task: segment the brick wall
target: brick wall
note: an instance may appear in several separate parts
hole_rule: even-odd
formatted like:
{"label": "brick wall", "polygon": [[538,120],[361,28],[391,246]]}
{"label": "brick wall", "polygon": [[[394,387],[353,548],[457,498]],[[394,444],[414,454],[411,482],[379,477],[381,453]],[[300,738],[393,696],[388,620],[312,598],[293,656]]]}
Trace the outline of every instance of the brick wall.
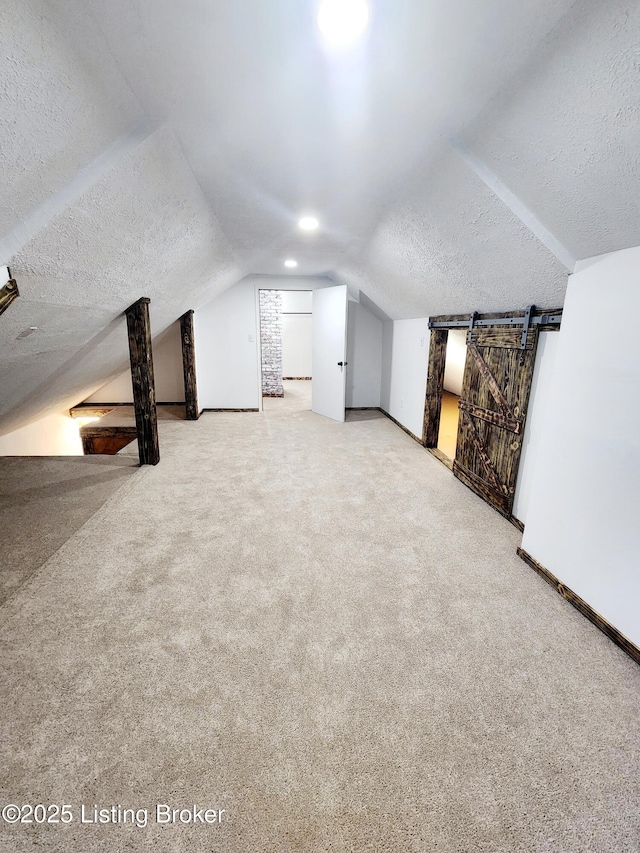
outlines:
{"label": "brick wall", "polygon": [[282,381],[282,301],[281,292],[274,290],[260,290],[260,317],[262,372],[262,396],[285,396]]}

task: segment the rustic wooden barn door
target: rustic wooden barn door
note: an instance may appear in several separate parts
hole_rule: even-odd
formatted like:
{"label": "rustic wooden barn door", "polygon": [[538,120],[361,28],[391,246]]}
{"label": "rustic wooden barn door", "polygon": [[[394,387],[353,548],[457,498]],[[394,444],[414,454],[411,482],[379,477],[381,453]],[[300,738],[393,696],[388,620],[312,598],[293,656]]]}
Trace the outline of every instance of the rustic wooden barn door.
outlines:
{"label": "rustic wooden barn door", "polygon": [[459,404],[460,414],[456,453],[452,471],[457,477],[505,516],[511,517],[538,338],[538,326],[529,326],[524,347],[522,329],[499,325],[472,328],[469,332],[467,353],[461,398]]}

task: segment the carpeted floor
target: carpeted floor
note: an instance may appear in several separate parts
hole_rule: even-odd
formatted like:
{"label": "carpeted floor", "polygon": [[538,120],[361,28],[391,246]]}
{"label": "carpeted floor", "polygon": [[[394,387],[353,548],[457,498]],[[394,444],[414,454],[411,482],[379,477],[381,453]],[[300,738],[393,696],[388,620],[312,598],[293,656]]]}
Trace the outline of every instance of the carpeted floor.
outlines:
{"label": "carpeted floor", "polygon": [[[0,549],[0,605],[94,514],[138,468],[131,459],[110,456],[58,457],[0,457],[0,526],[2,541]],[[133,443],[137,457],[137,442]]]}
{"label": "carpeted floor", "polygon": [[[2,652],[2,744],[1,797],[4,804],[70,804],[70,824],[2,824],[0,849],[10,851],[214,851],[218,853],[269,851],[437,851],[637,853],[640,848],[640,669],[515,556],[520,534],[384,416],[362,411],[342,425],[310,413],[304,387],[254,413],[204,414],[198,422],[161,422],[161,464],[132,476],[0,609]],[[156,807],[225,809],[221,824],[156,823]],[[90,819],[94,808],[148,809],[148,825],[80,823],[82,803]]]}

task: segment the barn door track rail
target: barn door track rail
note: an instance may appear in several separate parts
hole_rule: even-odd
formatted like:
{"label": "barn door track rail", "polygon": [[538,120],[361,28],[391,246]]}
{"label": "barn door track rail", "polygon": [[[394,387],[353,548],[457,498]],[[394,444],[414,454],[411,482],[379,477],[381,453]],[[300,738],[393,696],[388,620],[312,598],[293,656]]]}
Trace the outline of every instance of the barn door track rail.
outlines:
{"label": "barn door track rail", "polygon": [[467,317],[459,317],[453,318],[440,317],[429,320],[428,329],[443,329],[466,328],[467,332],[468,343],[472,342],[473,329],[480,327],[509,326],[522,326],[520,349],[524,350],[527,346],[527,337],[530,326],[560,327],[562,317],[562,311],[543,313],[537,312],[536,306],[532,305],[525,309],[522,315],[493,317],[489,316],[479,316],[478,312],[474,312]]}

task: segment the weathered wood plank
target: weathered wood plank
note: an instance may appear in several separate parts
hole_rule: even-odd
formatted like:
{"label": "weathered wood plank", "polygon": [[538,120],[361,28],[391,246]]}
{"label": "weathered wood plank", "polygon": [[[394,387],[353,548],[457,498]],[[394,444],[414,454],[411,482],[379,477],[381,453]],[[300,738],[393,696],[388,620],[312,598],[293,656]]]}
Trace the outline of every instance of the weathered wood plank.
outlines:
{"label": "weathered wood plank", "polygon": [[590,605],[570,589],[560,582],[558,578],[519,546],[516,553],[527,565],[539,574],[542,578],[559,592],[562,596],[637,663],[640,664],[640,649],[602,616]]}
{"label": "weathered wood plank", "polygon": [[83,451],[85,455],[114,455],[137,438],[137,429],[133,427],[102,427],[98,424],[86,425],[79,430],[83,445]]}
{"label": "weathered wood plank", "polygon": [[504,490],[504,487],[479,435],[475,425],[469,414],[465,409],[461,409],[461,413],[466,421],[469,431],[470,438],[475,445],[478,455],[482,462],[488,479],[492,486],[499,492]]}
{"label": "weathered wood plank", "polygon": [[115,405],[107,404],[81,404],[70,409],[69,413],[72,418],[102,417],[112,411]]}
{"label": "weathered wood plank", "polygon": [[0,288],[0,315],[4,313],[10,305],[19,295],[19,291],[16,280],[11,279]]}
{"label": "weathered wood plank", "polygon": [[149,298],[142,298],[126,310],[134,403],[140,464],[157,464],[160,458],[157,425],[157,416],[149,312]]}
{"label": "weathered wood plank", "polygon": [[514,414],[511,410],[506,400],[502,391],[489,367],[477,348],[473,343],[467,346],[467,351],[475,361],[479,371],[501,412],[505,418],[514,418]]}
{"label": "weathered wood plank", "polygon": [[125,447],[129,444],[135,441],[136,437],[117,436],[109,438],[97,436],[92,439],[92,453],[96,455],[116,455]]}
{"label": "weathered wood plank", "polygon": [[506,416],[501,413],[478,406],[461,399],[458,404],[459,411],[467,413],[490,423],[508,430],[516,434],[520,434],[522,427],[521,421],[510,416]]}
{"label": "weathered wood plank", "polygon": [[132,439],[137,437],[137,430],[135,426],[102,426],[98,423],[94,424],[88,424],[80,428],[80,433],[81,437],[100,437],[109,438],[123,436]]}
{"label": "weathered wood plank", "polygon": [[199,416],[195,356],[194,310],[190,310],[180,317],[180,322],[185,399],[186,420],[197,420]]}
{"label": "weathered wood plank", "polygon": [[[530,333],[536,344],[532,349],[523,350],[491,346],[468,347],[461,399],[463,408],[468,407],[472,417],[478,410],[494,411],[498,417],[488,416],[474,420],[475,437],[466,417],[460,417],[457,445],[456,460],[461,470],[468,473],[464,482],[503,514],[510,518],[514,496],[535,357],[539,328],[533,327]],[[496,484],[487,475],[486,457],[488,457],[499,479],[503,495],[499,500],[491,496]],[[520,433],[505,428],[510,421],[521,421]],[[500,424],[500,416],[506,420]]]}
{"label": "weathered wood plank", "polygon": [[448,332],[445,328],[431,330],[426,394],[423,427],[423,444],[428,448],[437,447],[440,422]]}
{"label": "weathered wood plank", "polygon": [[[470,335],[470,342],[478,347],[488,346],[510,348],[520,348],[522,331],[522,328],[516,327],[492,326],[494,327],[478,327],[474,328]],[[528,334],[525,349],[533,349],[536,338],[535,339],[536,332],[530,328]]]}

